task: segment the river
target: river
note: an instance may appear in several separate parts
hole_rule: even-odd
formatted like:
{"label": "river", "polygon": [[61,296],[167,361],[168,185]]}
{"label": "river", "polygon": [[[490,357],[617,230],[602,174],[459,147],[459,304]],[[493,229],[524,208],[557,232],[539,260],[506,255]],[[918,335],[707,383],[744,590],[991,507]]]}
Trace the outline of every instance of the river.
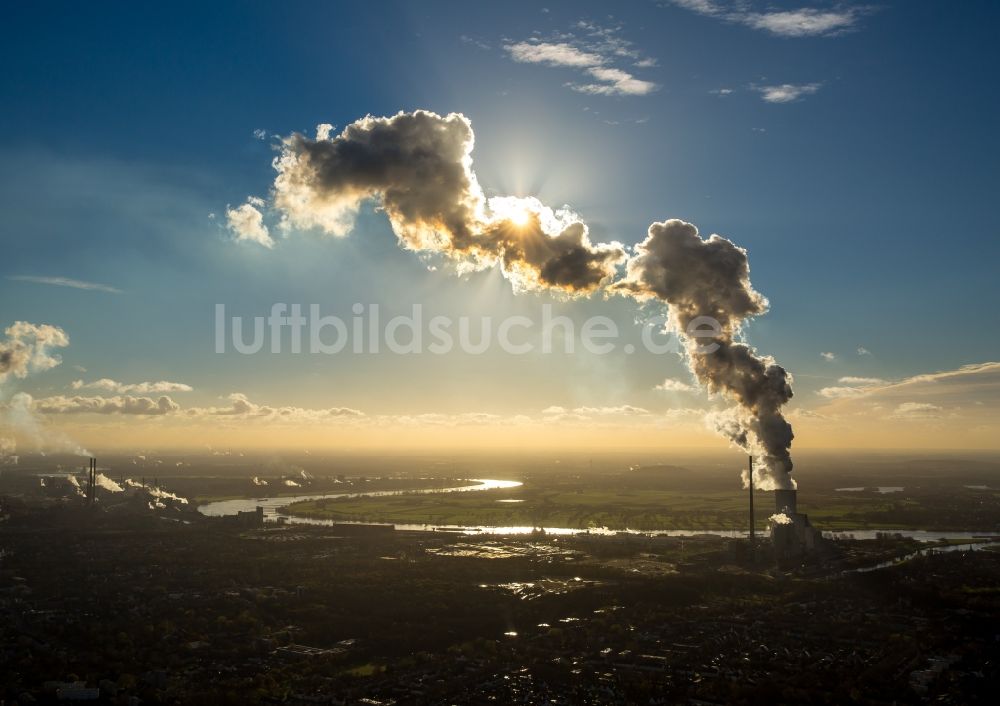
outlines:
{"label": "river", "polygon": [[[708,535],[730,538],[747,538],[747,530],[726,530],[692,529],[642,531],[638,530],[616,530],[600,527],[585,529],[560,527],[451,525],[429,524],[347,522],[295,516],[282,515],[278,509],[296,502],[324,499],[393,496],[411,494],[470,492],[521,487],[522,483],[518,481],[490,479],[471,479],[465,485],[443,488],[316,494],[267,498],[244,498],[218,501],[199,506],[198,511],[207,516],[233,515],[240,511],[252,511],[258,506],[263,507],[265,519],[275,520],[280,514],[290,524],[299,524],[328,526],[336,524],[393,524],[397,530],[451,532],[469,535],[499,535],[503,536],[528,535],[542,529],[547,535],[564,536],[583,534],[609,536],[625,534],[648,536],[685,537]],[[860,529],[822,532],[824,537],[836,539],[850,536],[862,540],[874,539],[880,534],[896,534],[925,543],[937,542],[941,539],[975,541],[992,535],[986,532],[964,531],[935,531],[915,529],[882,529],[876,530]]]}

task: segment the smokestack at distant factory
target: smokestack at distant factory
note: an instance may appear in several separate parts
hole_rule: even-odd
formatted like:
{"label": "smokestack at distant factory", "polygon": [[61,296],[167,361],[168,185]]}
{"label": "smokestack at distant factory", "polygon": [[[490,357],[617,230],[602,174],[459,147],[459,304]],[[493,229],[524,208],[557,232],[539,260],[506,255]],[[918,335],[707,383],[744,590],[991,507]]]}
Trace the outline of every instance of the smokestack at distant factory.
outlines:
{"label": "smokestack at distant factory", "polygon": [[754,506],[754,490],[753,467],[753,455],[748,456],[749,498],[749,537],[752,552],[755,546],[755,529]]}
{"label": "smokestack at distant factory", "polygon": [[91,457],[88,460],[89,465],[88,470],[88,483],[87,496],[88,502],[92,504],[95,502],[96,492],[96,459]]}

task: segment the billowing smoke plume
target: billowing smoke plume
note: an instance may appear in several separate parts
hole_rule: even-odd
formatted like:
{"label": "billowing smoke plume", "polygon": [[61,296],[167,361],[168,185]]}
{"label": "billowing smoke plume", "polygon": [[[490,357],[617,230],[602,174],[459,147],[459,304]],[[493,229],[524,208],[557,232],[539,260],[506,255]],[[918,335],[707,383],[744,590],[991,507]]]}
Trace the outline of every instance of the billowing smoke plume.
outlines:
{"label": "billowing smoke plume", "polygon": [[30,439],[34,446],[45,451],[57,453],[64,453],[82,456],[91,456],[90,452],[65,434],[47,424],[36,412],[33,397],[27,393],[20,392],[15,394],[3,409],[3,421],[23,437]]}
{"label": "billowing smoke plume", "polygon": [[123,492],[124,488],[118,483],[109,477],[99,471],[95,477],[95,486],[110,492],[117,493]]}
{"label": "billowing smoke plume", "polygon": [[736,402],[737,407],[715,417],[715,428],[756,458],[755,488],[769,489],[794,487],[789,449],[793,438],[791,426],[782,416],[781,407],[792,397],[791,376],[771,358],[758,356],[749,346],[736,340],[745,319],[766,312],[768,301],[751,287],[746,251],[717,234],[702,240],[695,226],[677,219],[651,224],[647,237],[628,260],[626,276],[611,287],[641,300],[657,299],[667,304],[672,327],[684,338],[690,366],[699,381],[712,391]]}
{"label": "billowing smoke plume", "polygon": [[[467,118],[459,114],[439,115],[422,110],[386,118],[367,117],[353,123],[333,138],[331,125],[320,125],[314,140],[297,133],[285,139],[274,163],[277,173],[272,192],[273,206],[281,215],[283,227],[317,228],[335,236],[347,236],[363,203],[373,201],[386,213],[401,244],[411,250],[445,254],[467,269],[499,265],[516,290],[547,290],[571,294],[589,293],[606,286],[640,300],[659,300],[667,305],[674,328],[685,338],[691,368],[702,385],[736,403],[735,408],[714,417],[715,428],[756,458],[755,486],[765,489],[794,487],[789,451],[793,434],[780,409],[792,396],[790,375],[770,358],[758,356],[750,347],[737,340],[744,320],[767,311],[767,301],[751,287],[746,252],[717,234],[703,240],[694,226],[678,220],[654,223],[629,259],[620,243],[592,244],[585,224],[569,210],[554,211],[533,198],[507,197],[486,198],[472,169],[473,130]],[[625,278],[613,284],[618,266],[628,259]]]}
{"label": "billowing smoke plume", "polygon": [[465,268],[480,269],[498,264],[517,290],[552,289],[572,294],[591,292],[614,277],[616,266],[625,260],[625,250],[619,243],[591,244],[587,226],[570,210],[553,210],[533,198],[505,197],[486,198],[472,169],[473,130],[467,118],[455,113],[443,116],[420,110],[388,117],[366,117],[347,126],[340,134],[330,138],[330,126],[322,125],[315,140],[296,133],[285,139],[274,165],[278,173],[273,188],[273,204],[282,213],[283,225],[304,228],[316,227],[337,237],[350,233],[359,209],[367,201],[375,201],[386,213],[401,244],[410,250],[445,254]]}

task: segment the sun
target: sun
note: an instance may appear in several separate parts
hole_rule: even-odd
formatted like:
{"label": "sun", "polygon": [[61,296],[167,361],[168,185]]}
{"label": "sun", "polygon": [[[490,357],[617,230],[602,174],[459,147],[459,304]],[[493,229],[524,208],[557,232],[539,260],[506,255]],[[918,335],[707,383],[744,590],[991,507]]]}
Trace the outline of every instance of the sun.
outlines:
{"label": "sun", "polygon": [[495,197],[489,200],[489,209],[495,219],[505,221],[518,228],[526,227],[531,223],[537,212],[534,199],[518,197]]}
{"label": "sun", "polygon": [[531,211],[525,207],[513,209],[509,216],[509,220],[516,226],[523,227],[529,224],[531,219]]}

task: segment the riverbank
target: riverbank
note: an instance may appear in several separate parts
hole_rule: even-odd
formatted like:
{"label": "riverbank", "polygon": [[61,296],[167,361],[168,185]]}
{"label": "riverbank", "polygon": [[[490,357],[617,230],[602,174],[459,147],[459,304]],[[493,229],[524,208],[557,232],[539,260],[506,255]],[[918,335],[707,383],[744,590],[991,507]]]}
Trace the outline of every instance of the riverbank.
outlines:
{"label": "riverbank", "polygon": [[[278,511],[290,517],[321,522],[379,522],[399,525],[486,528],[562,528],[568,531],[594,530],[658,532],[747,532],[746,496],[738,492],[704,492],[631,488],[585,487],[573,488],[534,480],[520,487],[457,495],[434,493],[305,498],[283,504]],[[872,492],[800,491],[799,507],[819,530],[834,532],[922,531],[997,533],[1000,510],[959,513],[950,509],[963,504],[980,510],[997,504],[995,493],[961,488],[930,492],[915,488],[889,495],[872,488]],[[758,531],[766,531],[773,504],[771,493],[759,493],[755,525]]]}

